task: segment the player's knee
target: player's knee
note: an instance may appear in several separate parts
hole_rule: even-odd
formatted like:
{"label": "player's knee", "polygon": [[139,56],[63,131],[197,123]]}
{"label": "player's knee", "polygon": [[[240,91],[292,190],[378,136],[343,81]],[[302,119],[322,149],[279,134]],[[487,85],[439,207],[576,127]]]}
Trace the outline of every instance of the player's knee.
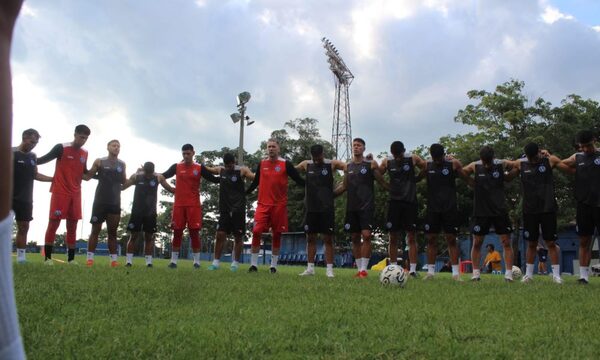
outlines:
{"label": "player's knee", "polygon": [[29,222],[18,222],[17,225],[17,230],[19,235],[26,235],[29,229]]}

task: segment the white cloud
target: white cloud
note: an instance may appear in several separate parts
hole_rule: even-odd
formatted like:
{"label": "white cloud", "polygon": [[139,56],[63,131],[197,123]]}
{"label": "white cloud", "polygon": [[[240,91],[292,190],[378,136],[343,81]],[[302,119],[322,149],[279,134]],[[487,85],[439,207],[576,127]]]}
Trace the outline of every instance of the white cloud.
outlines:
{"label": "white cloud", "polygon": [[37,17],[37,11],[30,5],[26,2],[24,3],[23,3],[20,14],[23,16]]}
{"label": "white cloud", "polygon": [[592,29],[595,30],[595,31],[600,33],[600,25],[596,25],[598,26],[592,26]]}
{"label": "white cloud", "polygon": [[559,20],[574,20],[574,17],[571,15],[562,13],[556,8],[549,5],[545,7],[544,11],[541,15],[541,17],[542,21],[548,24],[552,24]]}

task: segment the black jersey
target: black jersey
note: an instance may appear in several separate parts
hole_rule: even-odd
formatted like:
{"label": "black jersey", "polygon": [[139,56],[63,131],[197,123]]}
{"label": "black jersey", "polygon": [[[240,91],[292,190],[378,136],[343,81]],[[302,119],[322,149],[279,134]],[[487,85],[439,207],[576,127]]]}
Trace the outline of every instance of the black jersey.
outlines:
{"label": "black jersey", "polygon": [[427,182],[427,212],[443,212],[456,211],[457,207],[456,185],[455,181],[456,177],[456,173],[453,167],[453,162],[446,160],[438,164],[431,160],[427,162],[426,174]]}
{"label": "black jersey", "polygon": [[490,167],[486,167],[480,160],[475,163],[475,181],[474,198],[473,215],[483,217],[492,217],[504,215],[508,212],[505,202],[504,179],[504,169],[502,160],[494,159]]}
{"label": "black jersey", "polygon": [[308,161],[306,172],[306,184],[305,203],[307,212],[325,212],[333,210],[334,206],[333,189],[333,173],[331,160],[325,159],[323,163],[319,164],[312,161],[313,160]]}
{"label": "black jersey", "polygon": [[417,203],[415,171],[412,154],[404,154],[404,157],[398,160],[390,156],[387,160],[387,171],[389,176],[390,184],[389,198],[392,200],[401,201],[413,204]]}
{"label": "black jersey", "polygon": [[363,161],[360,163],[355,163],[351,161],[347,165],[347,210],[352,211],[356,211],[371,210],[375,208],[374,191],[374,174],[369,161]]}
{"label": "black jersey", "polygon": [[241,173],[241,167],[236,165],[233,169],[229,170],[227,168],[223,167],[220,172],[219,204],[219,210],[222,212],[238,212],[245,211],[246,205],[246,199],[244,183]]}
{"label": "black jersey", "polygon": [[135,180],[135,188],[132,209],[132,215],[141,216],[152,216],[157,214],[157,193],[159,181],[156,173],[149,177],[147,177],[143,172],[137,174]]}
{"label": "black jersey", "polygon": [[123,172],[125,168],[125,163],[120,160],[111,160],[107,157],[100,159],[100,166],[98,169],[98,183],[95,194],[94,203],[98,204],[113,205],[120,206],[120,199],[121,187],[124,177]]}
{"label": "black jersey", "polygon": [[16,146],[13,150],[13,200],[15,201],[31,203],[33,202],[33,183],[35,178],[37,162],[36,154],[32,152],[25,153],[20,151]]}
{"label": "black jersey", "polygon": [[580,153],[576,154],[576,162],[575,193],[577,201],[590,206],[596,207],[600,207],[600,151],[597,151],[592,154],[588,155],[584,153]]}
{"label": "black jersey", "polygon": [[553,171],[548,158],[541,158],[539,162],[535,163],[530,162],[527,158],[523,158],[519,160],[520,162],[520,175],[522,186],[522,195],[523,193],[522,204],[523,214],[535,214],[556,212],[557,208],[554,186]]}

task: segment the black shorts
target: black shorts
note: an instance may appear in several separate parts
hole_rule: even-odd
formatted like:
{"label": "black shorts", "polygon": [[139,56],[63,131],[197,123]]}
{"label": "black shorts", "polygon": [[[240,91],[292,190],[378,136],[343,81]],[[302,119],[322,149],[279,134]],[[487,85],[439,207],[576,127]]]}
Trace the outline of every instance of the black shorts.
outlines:
{"label": "black shorts", "polygon": [[140,232],[142,231],[146,233],[155,233],[157,229],[157,214],[148,215],[144,216],[145,215],[132,214],[129,221],[127,229],[131,232]]}
{"label": "black shorts", "polygon": [[373,230],[373,224],[374,210],[362,210],[360,211],[347,211],[346,214],[345,221],[344,230],[349,233],[358,233],[364,230]]}
{"label": "black shorts", "polygon": [[391,232],[397,232],[401,230],[409,231],[413,231],[416,229],[417,215],[417,204],[400,201],[390,200],[388,203],[387,220],[385,229]]}
{"label": "black shorts", "polygon": [[235,212],[220,212],[217,227],[217,231],[222,231],[228,233],[226,234],[244,235],[246,222],[245,211],[237,211]]}
{"label": "black shorts", "polygon": [[335,214],[333,209],[330,210],[323,212],[307,212],[305,216],[304,227],[304,231],[309,234],[334,234]]}
{"label": "black shorts", "polygon": [[541,228],[542,236],[545,241],[555,241],[558,239],[557,234],[557,218],[556,213],[542,213],[538,214],[523,214],[523,236],[525,240],[537,242],[540,234],[540,226]]}
{"label": "black shorts", "polygon": [[443,231],[444,233],[449,234],[458,234],[458,228],[457,211],[449,211],[447,212],[428,212],[426,216],[426,221],[424,227],[425,233],[432,234],[437,234]]}
{"label": "black shorts", "polygon": [[93,203],[92,214],[90,221],[91,224],[100,224],[107,220],[106,219],[108,215],[120,215],[121,210],[119,205],[113,205],[101,204]]}
{"label": "black shorts", "polygon": [[548,250],[544,248],[539,248],[537,252],[538,256],[540,262],[546,262],[547,260]]}
{"label": "black shorts", "polygon": [[12,205],[12,209],[15,214],[15,221],[24,221],[28,222],[33,220],[32,214],[32,210],[33,206],[32,202],[26,202],[18,201],[13,200]]}
{"label": "black shorts", "polygon": [[594,230],[597,229],[600,233],[600,207],[595,207],[585,204],[578,202],[577,207],[576,219],[577,225],[577,234],[581,236],[590,236],[594,234]]}
{"label": "black shorts", "polygon": [[472,221],[471,231],[473,235],[484,236],[488,234],[491,227],[493,225],[496,235],[503,235],[508,234],[512,232],[512,228],[510,220],[507,214],[497,216],[473,216]]}

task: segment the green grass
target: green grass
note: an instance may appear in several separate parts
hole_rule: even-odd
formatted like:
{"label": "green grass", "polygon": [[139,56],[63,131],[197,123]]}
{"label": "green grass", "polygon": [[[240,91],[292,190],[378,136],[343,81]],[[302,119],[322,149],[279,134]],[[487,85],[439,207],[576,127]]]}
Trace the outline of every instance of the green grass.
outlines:
{"label": "green grass", "polygon": [[440,274],[432,281],[411,280],[404,289],[383,287],[378,282],[378,272],[371,272],[368,279],[354,279],[352,270],[336,269],[336,279],[326,279],[323,268],[317,268],[317,276],[307,278],[296,276],[303,268],[281,266],[275,276],[262,266],[257,274],[247,274],[245,263],[237,273],[231,273],[226,262],[219,271],[209,272],[205,261],[200,270],[193,271],[190,261],[181,261],[178,270],[167,269],[165,260],[156,260],[154,269],[145,269],[143,259],[136,258],[133,268],[109,268],[107,257],[98,257],[94,268],[68,266],[56,263],[52,268],[43,265],[39,256],[28,254],[29,264],[15,266],[16,294],[26,351],[30,359],[75,358],[79,359],[118,358],[226,358],[261,359],[268,358],[387,359],[410,358],[597,358],[598,344],[595,329],[598,318],[597,304],[600,293],[600,279],[593,278],[589,286],[576,285],[574,277],[568,277],[562,286],[554,285],[548,277],[536,276],[534,284],[504,283],[501,276],[486,275],[480,283],[454,283],[447,274]]}

